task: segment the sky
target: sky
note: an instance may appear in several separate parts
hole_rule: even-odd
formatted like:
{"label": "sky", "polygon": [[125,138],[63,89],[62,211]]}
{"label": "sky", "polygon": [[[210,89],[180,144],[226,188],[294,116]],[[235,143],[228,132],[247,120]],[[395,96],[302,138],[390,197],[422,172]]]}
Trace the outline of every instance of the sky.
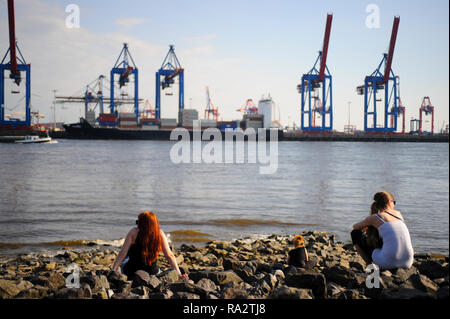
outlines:
{"label": "sky", "polygon": [[[322,1],[318,2],[294,0],[267,1],[263,0],[210,0],[170,1],[136,0],[127,2],[114,0],[79,1],[35,0],[16,0],[16,35],[20,49],[31,68],[32,109],[46,115],[45,121],[53,121],[53,90],[64,96],[81,95],[88,84],[103,74],[108,76],[121,51],[124,42],[128,43],[130,51],[139,71],[139,96],[155,105],[155,73],[161,66],[170,45],[174,45],[176,54],[185,72],[185,108],[197,108],[202,118],[206,103],[206,86],[209,86],[212,101],[219,109],[222,120],[240,119],[243,115],[236,111],[250,98],[256,102],[269,93],[279,108],[280,120],[285,125],[300,124],[300,97],[296,88],[303,74],[311,69],[322,47],[327,12],[334,14],[327,63],[333,79],[334,128],[342,131],[350,116],[350,123],[363,130],[363,97],[356,94],[356,87],[363,84],[364,78],[376,69],[388,47],[394,16],[401,16],[392,69],[400,78],[400,95],[406,109],[407,131],[411,117],[418,118],[420,105],[424,96],[429,96],[435,108],[435,132],[449,122],[449,5],[447,0],[420,1],[416,0],[378,1],[372,0]],[[56,121],[77,122],[84,112],[84,106],[75,104],[56,105]],[[8,31],[7,1],[1,0],[0,5],[0,54],[2,58],[9,46]],[[163,118],[176,118],[178,113],[177,91],[175,87],[173,96],[163,96],[161,113]],[[80,28],[66,28],[66,6],[76,4],[80,9]],[[8,94],[15,89],[11,81],[7,80],[7,112],[21,111],[20,94]],[[373,12],[366,12],[368,5],[376,5],[379,10],[379,27],[367,27],[366,20]],[[430,125],[428,118],[424,125]]]}

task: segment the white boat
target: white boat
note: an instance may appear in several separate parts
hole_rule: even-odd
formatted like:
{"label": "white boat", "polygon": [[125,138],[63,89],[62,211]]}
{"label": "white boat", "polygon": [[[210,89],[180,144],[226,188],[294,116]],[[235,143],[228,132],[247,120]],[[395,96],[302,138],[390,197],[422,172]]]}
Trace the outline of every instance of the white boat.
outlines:
{"label": "white boat", "polygon": [[48,137],[30,136],[24,136],[26,137],[22,140],[16,140],[15,143],[23,144],[40,143],[54,143],[57,141],[53,141],[51,137],[47,136]]}

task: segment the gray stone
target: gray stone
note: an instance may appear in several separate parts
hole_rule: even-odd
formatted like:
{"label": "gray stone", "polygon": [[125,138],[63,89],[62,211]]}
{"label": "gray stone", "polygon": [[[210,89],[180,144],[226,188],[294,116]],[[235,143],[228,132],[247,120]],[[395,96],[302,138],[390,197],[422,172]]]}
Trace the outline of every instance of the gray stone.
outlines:
{"label": "gray stone", "polygon": [[433,299],[434,297],[430,294],[421,290],[416,289],[404,288],[403,287],[398,289],[393,288],[389,289],[384,289],[381,293],[381,298],[386,299]]}
{"label": "gray stone", "polygon": [[215,283],[211,280],[206,278],[202,278],[197,282],[197,286],[209,292],[213,292],[217,290],[217,287]]}
{"label": "gray stone", "polygon": [[139,270],[135,272],[132,282],[132,288],[142,286],[146,286],[150,280],[150,275],[146,272],[142,270]]}
{"label": "gray stone", "polygon": [[182,292],[187,292],[198,295],[203,298],[207,298],[208,292],[204,289],[190,282],[178,282],[176,283],[172,283],[167,286],[167,289],[175,293]]}
{"label": "gray stone", "polygon": [[313,294],[311,290],[312,289],[305,289],[290,287],[284,285],[279,287],[272,291],[268,298],[273,299],[312,299]]}
{"label": "gray stone", "polygon": [[444,266],[440,263],[438,261],[432,260],[424,260],[424,261],[417,263],[414,264],[421,274],[426,276],[431,279],[435,279],[444,277],[449,275],[449,271],[448,264]]}
{"label": "gray stone", "polygon": [[195,282],[203,278],[209,279],[213,281],[216,285],[223,285],[229,282],[236,282],[238,283],[244,281],[237,274],[232,271],[200,271],[196,272],[191,272],[189,275],[191,279]]}
{"label": "gray stone", "polygon": [[327,294],[327,290],[326,277],[322,273],[318,273],[311,271],[305,270],[307,271],[300,271],[294,274],[288,274],[286,277],[285,284],[291,287],[311,289],[313,291],[314,297],[322,299],[326,298]]}
{"label": "gray stone", "polygon": [[8,280],[0,279],[0,298],[6,299],[15,297],[17,295],[21,292],[28,289],[32,287],[33,285],[31,282],[22,280]]}
{"label": "gray stone", "polygon": [[237,288],[232,288],[226,287],[228,288],[224,288],[221,293],[220,296],[221,299],[248,299],[249,297],[248,292],[244,290]]}
{"label": "gray stone", "polygon": [[188,300],[195,299],[201,299],[199,295],[189,292],[185,292],[181,291],[179,292],[175,292],[172,298],[173,299],[190,299]]}
{"label": "gray stone", "polygon": [[423,275],[419,274],[414,274],[409,277],[408,281],[411,283],[414,288],[430,293],[435,293],[439,290],[439,286],[427,277]]}
{"label": "gray stone", "polygon": [[327,281],[335,283],[347,288],[347,289],[351,289],[359,286],[361,280],[358,279],[353,271],[339,266],[333,266],[332,268],[324,268],[323,273],[325,276]]}

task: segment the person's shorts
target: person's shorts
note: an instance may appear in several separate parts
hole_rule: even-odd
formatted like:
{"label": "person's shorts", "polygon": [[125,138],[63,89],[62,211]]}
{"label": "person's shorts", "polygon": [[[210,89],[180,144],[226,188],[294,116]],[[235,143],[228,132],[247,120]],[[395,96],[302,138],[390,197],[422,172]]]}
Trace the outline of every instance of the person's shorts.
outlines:
{"label": "person's shorts", "polygon": [[354,230],[351,232],[351,236],[353,245],[357,245],[364,251],[368,258],[372,259],[372,255],[374,248],[368,245],[366,238],[364,234],[361,230]]}

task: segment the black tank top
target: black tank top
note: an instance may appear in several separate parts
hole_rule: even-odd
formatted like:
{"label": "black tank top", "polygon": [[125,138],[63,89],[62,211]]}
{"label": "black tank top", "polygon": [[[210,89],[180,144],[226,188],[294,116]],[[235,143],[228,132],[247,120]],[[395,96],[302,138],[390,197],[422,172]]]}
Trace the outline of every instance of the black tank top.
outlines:
{"label": "black tank top", "polygon": [[136,243],[130,246],[127,256],[129,258],[128,262],[124,265],[124,272],[127,276],[131,276],[138,270],[143,270],[147,272],[151,275],[155,275],[159,272],[159,268],[157,265],[157,260],[154,261],[150,266],[145,264],[142,259],[141,255],[142,249],[140,244]]}
{"label": "black tank top", "polygon": [[289,251],[289,264],[298,267],[305,267],[306,257],[305,251],[306,251],[305,247],[300,247]]}

